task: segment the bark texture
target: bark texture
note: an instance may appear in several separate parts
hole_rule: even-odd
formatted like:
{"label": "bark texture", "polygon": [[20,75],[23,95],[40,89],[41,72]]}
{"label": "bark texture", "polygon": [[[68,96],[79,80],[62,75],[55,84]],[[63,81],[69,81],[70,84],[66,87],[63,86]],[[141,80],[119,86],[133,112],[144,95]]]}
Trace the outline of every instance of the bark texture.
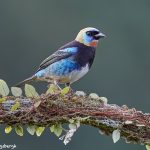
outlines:
{"label": "bark texture", "polygon": [[[124,138],[128,142],[136,143],[141,144],[150,144],[150,114],[145,114],[140,111],[138,111],[134,108],[129,108],[125,105],[121,107],[115,104],[108,104],[104,102],[102,98],[94,98],[88,95],[76,94],[72,92],[65,95],[61,94],[59,91],[54,94],[42,95],[38,98],[31,98],[21,97],[17,98],[12,96],[7,98],[5,101],[0,104],[0,120],[1,124],[14,125],[20,124],[23,125],[34,124],[32,125],[44,126],[46,127],[58,123],[62,123],[60,124],[69,123],[69,119],[79,119],[81,124],[87,125],[98,128],[102,134],[111,135],[114,130],[119,129],[121,134],[121,138]],[[15,110],[12,111],[12,106],[17,103],[15,101],[19,102],[20,106]]]}

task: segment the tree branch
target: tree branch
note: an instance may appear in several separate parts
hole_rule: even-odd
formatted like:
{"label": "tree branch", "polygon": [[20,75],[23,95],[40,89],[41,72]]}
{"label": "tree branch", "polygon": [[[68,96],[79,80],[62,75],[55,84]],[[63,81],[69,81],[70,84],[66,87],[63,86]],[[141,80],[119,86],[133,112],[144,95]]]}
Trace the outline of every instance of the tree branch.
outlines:
{"label": "tree branch", "polygon": [[[122,137],[128,142],[136,143],[141,144],[150,144],[150,114],[143,113],[134,109],[130,109],[126,106],[122,106],[120,107],[114,104],[106,104],[102,98],[94,98],[90,95],[91,96],[85,95],[78,95],[74,93],[69,93],[65,95],[61,94],[59,91],[54,94],[47,94],[49,95],[44,94],[37,98],[28,98],[24,97],[20,98],[17,98],[13,96],[9,96],[5,101],[0,104],[0,120],[1,124],[13,125],[20,124],[25,125],[30,124],[47,127],[54,124],[59,123],[63,124],[68,123],[70,119],[79,119],[81,124],[92,126],[100,129],[100,133],[107,135],[111,135],[114,130],[119,129]],[[11,110],[16,101],[18,101],[20,105],[17,110],[13,111]]]}

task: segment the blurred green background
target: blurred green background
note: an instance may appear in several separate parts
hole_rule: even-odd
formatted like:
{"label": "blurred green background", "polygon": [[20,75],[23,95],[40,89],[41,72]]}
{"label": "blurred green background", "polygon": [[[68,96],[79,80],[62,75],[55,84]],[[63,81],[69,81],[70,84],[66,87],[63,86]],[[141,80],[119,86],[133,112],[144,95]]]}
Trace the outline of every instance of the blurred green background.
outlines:
{"label": "blurred green background", "polygon": [[[84,78],[74,84],[73,88],[77,90],[83,90],[87,92],[95,92],[102,96],[109,98],[109,103],[115,103],[119,105],[127,104],[130,107],[134,107],[145,112],[149,112],[150,104],[150,48],[150,0],[92,0],[94,1],[88,0],[84,1],[78,0],[73,1],[69,0],[59,1],[61,0],[28,0],[24,1],[16,0],[1,0],[0,3],[0,78],[5,79],[10,86],[32,75],[40,63],[44,59],[58,48],[65,43],[74,39],[79,30],[85,27],[91,26],[99,29],[108,36],[106,38],[101,40],[97,50],[97,54],[91,70]],[[31,136],[25,132],[25,137],[19,137],[14,133],[7,135],[4,134],[4,130],[0,130],[0,144],[17,144],[17,150],[25,150],[30,149],[39,150],[43,149],[48,150],[62,149],[75,150],[79,149],[84,150],[95,150],[99,149],[124,150],[140,150],[145,149],[145,147],[131,144],[127,144],[121,139],[117,144],[113,144],[111,137],[103,136],[99,135],[98,129],[82,126],[74,136],[71,142],[66,146],[47,130],[41,137]],[[43,84],[38,86],[43,87]]]}

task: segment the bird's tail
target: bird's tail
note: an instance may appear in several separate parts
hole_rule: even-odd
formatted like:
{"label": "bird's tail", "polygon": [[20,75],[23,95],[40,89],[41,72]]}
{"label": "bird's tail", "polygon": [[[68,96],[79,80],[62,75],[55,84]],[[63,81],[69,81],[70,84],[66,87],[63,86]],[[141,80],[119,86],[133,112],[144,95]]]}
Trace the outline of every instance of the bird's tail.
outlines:
{"label": "bird's tail", "polygon": [[35,80],[36,80],[37,77],[36,76],[32,76],[22,81],[15,85],[15,87],[21,87],[25,85],[27,83],[29,83]]}

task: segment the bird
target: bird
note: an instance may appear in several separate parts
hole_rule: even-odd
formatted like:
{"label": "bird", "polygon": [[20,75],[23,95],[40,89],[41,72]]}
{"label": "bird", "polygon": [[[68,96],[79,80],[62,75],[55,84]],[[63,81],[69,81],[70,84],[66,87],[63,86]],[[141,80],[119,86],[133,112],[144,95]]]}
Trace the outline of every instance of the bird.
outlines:
{"label": "bird", "polygon": [[75,39],[61,47],[42,62],[39,66],[38,70],[30,77],[17,84],[16,87],[20,87],[28,83],[35,81],[46,81],[46,82],[55,84],[56,86],[60,88],[59,84],[65,84],[65,86],[69,86],[70,88],[70,85],[78,80],[88,73],[93,63],[95,56],[96,49],[99,41],[102,38],[106,35],[99,30],[93,27],[87,27],[81,30],[80,30]]}

